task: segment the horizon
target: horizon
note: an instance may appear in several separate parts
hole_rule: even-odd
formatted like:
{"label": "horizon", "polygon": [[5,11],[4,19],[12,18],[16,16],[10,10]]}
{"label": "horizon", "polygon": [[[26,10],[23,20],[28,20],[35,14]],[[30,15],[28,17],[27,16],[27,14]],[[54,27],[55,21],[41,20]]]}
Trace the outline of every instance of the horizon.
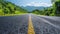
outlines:
{"label": "horizon", "polygon": [[51,0],[36,0],[38,1],[34,0],[28,0],[30,1],[26,0],[25,1],[23,0],[6,0],[13,3],[16,5],[21,6],[27,7],[25,6],[31,6],[40,7],[38,6],[48,7],[52,6]]}

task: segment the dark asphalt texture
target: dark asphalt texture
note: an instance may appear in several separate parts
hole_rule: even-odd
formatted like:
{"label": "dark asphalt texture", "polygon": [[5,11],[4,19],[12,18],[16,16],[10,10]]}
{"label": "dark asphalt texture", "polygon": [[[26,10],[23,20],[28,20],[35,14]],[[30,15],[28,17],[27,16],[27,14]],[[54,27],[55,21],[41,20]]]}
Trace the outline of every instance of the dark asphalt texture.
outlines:
{"label": "dark asphalt texture", "polygon": [[34,26],[35,34],[60,34],[60,17],[56,17],[46,16],[40,16],[32,15],[32,21]]}
{"label": "dark asphalt texture", "polygon": [[27,34],[28,28],[28,15],[23,15],[19,16],[12,16],[4,17],[0,17],[0,34]]}
{"label": "dark asphalt texture", "polygon": [[31,15],[32,19],[33,26],[34,28],[35,34],[60,34],[60,17],[56,17],[48,16],[39,16],[31,14],[26,14],[27,15],[22,15],[14,16],[10,16],[0,17],[0,34],[27,34],[28,32],[28,25],[29,21],[28,23],[29,17],[29,15]]}

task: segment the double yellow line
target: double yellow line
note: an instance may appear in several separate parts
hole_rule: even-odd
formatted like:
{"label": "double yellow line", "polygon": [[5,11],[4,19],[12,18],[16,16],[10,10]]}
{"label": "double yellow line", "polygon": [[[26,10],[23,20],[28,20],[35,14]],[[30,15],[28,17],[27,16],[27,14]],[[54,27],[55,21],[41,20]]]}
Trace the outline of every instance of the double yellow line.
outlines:
{"label": "double yellow line", "polygon": [[34,29],[32,22],[31,15],[29,15],[29,19],[28,30],[28,34],[35,34]]}

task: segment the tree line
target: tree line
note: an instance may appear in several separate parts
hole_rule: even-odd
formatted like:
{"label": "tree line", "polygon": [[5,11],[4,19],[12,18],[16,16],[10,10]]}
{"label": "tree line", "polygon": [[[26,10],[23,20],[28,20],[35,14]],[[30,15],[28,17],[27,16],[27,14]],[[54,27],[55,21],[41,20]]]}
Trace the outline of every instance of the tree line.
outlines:
{"label": "tree line", "polygon": [[32,13],[42,15],[53,16],[60,16],[60,0],[53,0],[51,1],[53,5],[53,6],[46,8],[43,10],[39,10],[37,9],[32,11]]}
{"label": "tree line", "polygon": [[18,14],[23,13],[27,13],[27,10],[23,9],[20,7],[12,3],[5,0],[0,0],[0,15],[11,14],[16,14],[20,13]]}

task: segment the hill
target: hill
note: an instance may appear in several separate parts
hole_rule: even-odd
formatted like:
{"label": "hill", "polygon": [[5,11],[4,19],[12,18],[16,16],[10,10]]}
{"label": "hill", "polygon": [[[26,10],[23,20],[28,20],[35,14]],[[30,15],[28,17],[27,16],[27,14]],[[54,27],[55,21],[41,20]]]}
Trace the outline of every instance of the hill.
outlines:
{"label": "hill", "polygon": [[24,9],[23,9],[20,7],[10,2],[4,1],[2,1],[0,0],[0,15],[11,14],[17,14],[24,13],[28,12]]}
{"label": "hill", "polygon": [[25,6],[27,7],[22,6],[22,8],[27,9],[25,10],[32,11],[38,9],[38,10],[42,10],[46,7],[41,6],[37,7],[33,6]]}

